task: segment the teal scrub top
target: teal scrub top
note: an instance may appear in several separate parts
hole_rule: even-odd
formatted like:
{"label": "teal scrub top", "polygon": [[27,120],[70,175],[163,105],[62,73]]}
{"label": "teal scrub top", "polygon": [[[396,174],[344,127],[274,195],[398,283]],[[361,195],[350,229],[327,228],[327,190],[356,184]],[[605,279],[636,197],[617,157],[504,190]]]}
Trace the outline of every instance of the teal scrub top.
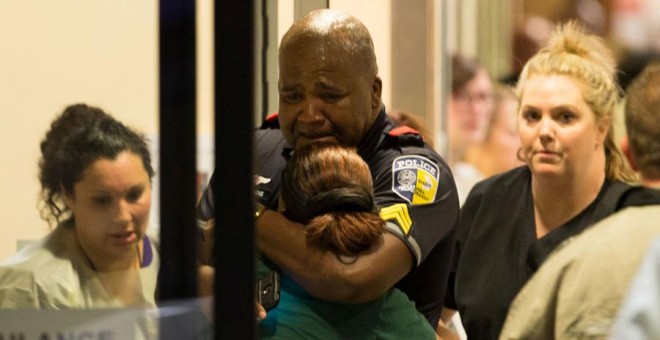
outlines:
{"label": "teal scrub top", "polygon": [[[334,302],[317,299],[309,294],[299,285],[286,275],[281,275],[280,303],[273,309],[268,311],[267,318],[260,323],[260,331],[263,339],[435,339],[435,332],[423,315],[417,311],[413,302],[399,289],[393,288],[379,298],[372,302],[355,304]],[[266,260],[257,262],[257,277],[262,277],[275,267]]]}

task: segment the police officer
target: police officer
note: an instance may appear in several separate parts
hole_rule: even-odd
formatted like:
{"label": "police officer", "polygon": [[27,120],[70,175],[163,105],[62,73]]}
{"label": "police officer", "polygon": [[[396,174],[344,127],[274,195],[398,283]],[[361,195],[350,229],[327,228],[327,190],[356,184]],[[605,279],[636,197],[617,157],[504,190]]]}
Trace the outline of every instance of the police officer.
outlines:
{"label": "police officer", "polygon": [[[373,301],[394,286],[404,291],[434,328],[439,320],[448,276],[459,208],[454,180],[445,161],[423,142],[419,134],[409,128],[398,127],[387,117],[381,98],[382,83],[379,77],[373,45],[369,32],[359,20],[342,12],[328,9],[313,11],[294,23],[282,39],[279,52],[279,115],[270,117],[256,135],[256,168],[255,181],[257,196],[266,209],[260,212],[256,225],[256,246],[286,275],[292,278],[309,293],[318,298],[338,302],[357,303]],[[306,245],[304,226],[286,219],[277,209],[281,172],[289,155],[298,148],[317,141],[331,141],[354,147],[369,166],[372,174],[376,203],[387,227],[381,242],[373,251],[360,255],[352,264],[341,261],[335,254]],[[212,193],[207,191],[201,205],[209,218],[212,211]]]}

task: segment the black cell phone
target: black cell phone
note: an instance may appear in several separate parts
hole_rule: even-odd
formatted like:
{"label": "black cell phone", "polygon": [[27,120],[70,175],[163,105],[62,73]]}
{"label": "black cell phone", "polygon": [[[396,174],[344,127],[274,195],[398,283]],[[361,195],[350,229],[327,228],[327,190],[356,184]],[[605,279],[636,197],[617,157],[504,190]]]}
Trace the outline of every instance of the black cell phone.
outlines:
{"label": "black cell phone", "polygon": [[280,274],[276,271],[271,271],[267,276],[257,281],[255,291],[256,299],[265,309],[267,311],[277,306],[279,302],[280,298]]}

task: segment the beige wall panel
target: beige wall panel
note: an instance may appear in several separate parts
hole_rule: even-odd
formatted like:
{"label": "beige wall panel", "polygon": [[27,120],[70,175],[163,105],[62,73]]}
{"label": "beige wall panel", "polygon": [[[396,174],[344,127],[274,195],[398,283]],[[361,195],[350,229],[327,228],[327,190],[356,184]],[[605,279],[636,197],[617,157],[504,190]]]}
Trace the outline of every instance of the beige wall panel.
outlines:
{"label": "beige wall panel", "polygon": [[149,134],[154,134],[157,129],[157,1],[148,0],[29,0],[3,0],[0,4],[0,93],[0,114],[2,115],[0,153],[4,163],[0,168],[0,234],[0,258],[5,258],[15,251],[18,239],[36,239],[48,232],[48,225],[40,219],[36,206],[39,189],[37,178],[37,164],[39,156],[39,144],[53,118],[69,103],[84,102],[102,107],[124,122]]}

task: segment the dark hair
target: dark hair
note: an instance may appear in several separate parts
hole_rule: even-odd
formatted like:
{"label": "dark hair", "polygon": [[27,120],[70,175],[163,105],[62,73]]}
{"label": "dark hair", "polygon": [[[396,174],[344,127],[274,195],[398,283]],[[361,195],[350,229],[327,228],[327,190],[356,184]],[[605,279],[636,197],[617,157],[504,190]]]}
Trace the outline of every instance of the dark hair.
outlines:
{"label": "dark hair", "polygon": [[64,217],[68,217],[70,212],[64,203],[63,198],[66,193],[72,193],[74,184],[81,179],[84,171],[90,164],[100,159],[114,159],[120,152],[129,151],[139,156],[150,178],[155,174],[151,164],[151,158],[145,137],[124,125],[99,108],[88,106],[84,104],[76,104],[67,107],[51,124],[50,128],[40,146],[42,156],[39,162],[39,178],[41,185],[41,197],[43,205],[40,209],[41,217],[49,222],[61,222]]}
{"label": "dark hair", "polygon": [[473,79],[482,68],[477,59],[455,54],[451,58],[451,73],[452,71],[451,80],[451,92],[455,94],[461,90],[465,85]]}
{"label": "dark hair", "polygon": [[373,192],[371,174],[367,165],[354,149],[327,142],[320,142],[310,144],[295,151],[283,171],[281,197],[285,206],[284,214],[290,219],[306,225],[306,236],[308,244],[331,251],[338,255],[355,256],[371,248],[381,240],[385,224],[376,211]]}
{"label": "dark hair", "polygon": [[637,76],[640,75],[647,65],[660,62],[660,51],[647,50],[649,51],[631,51],[623,57],[620,60],[617,66],[617,73],[620,86],[624,92],[627,92],[628,87]]}
{"label": "dark hair", "polygon": [[641,74],[633,80],[629,87],[625,107],[625,120],[630,146],[641,174],[647,179],[660,179],[660,125],[658,121],[660,114],[660,62],[648,65]]}

